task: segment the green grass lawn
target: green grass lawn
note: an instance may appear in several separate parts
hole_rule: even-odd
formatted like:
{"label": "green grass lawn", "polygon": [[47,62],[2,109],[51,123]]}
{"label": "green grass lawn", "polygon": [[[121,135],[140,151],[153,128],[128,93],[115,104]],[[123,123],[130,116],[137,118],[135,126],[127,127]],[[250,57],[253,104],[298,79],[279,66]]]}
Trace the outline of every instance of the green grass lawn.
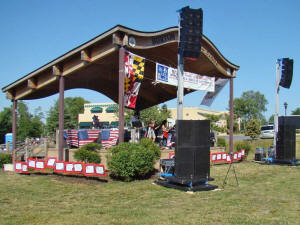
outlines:
{"label": "green grass lawn", "polygon": [[[240,184],[237,188],[232,170],[224,190],[205,192],[199,192],[192,194],[151,184],[155,178],[127,183],[111,180],[107,177],[108,182],[101,182],[94,180],[79,179],[72,177],[32,175],[28,176],[24,175],[0,172],[0,224],[106,224],[245,224],[300,224],[300,166],[263,165],[252,162],[253,152],[248,156],[248,161],[234,164]],[[219,165],[211,167],[211,176],[215,178],[215,182],[209,182],[221,187],[229,165]],[[298,146],[297,156],[300,157]]]}

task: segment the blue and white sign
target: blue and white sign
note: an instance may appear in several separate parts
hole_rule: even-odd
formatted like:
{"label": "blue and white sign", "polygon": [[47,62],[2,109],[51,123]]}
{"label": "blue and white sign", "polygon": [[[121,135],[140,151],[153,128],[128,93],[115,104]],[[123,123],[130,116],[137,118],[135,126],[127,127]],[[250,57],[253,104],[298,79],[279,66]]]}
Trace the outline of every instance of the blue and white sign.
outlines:
{"label": "blue and white sign", "polygon": [[[214,77],[204,76],[193,73],[188,72],[184,72],[183,78],[184,84],[184,88],[187,88],[195,90],[200,90],[214,92],[215,88],[215,79]],[[170,67],[157,63],[156,64],[156,81],[162,83],[164,83],[170,85],[176,86],[178,85],[177,74],[177,69]]]}

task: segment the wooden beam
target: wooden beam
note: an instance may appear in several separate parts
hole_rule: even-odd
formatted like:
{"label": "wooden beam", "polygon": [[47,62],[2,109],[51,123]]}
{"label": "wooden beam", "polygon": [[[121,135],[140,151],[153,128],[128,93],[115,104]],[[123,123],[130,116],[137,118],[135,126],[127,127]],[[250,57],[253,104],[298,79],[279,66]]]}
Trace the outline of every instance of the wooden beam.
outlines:
{"label": "wooden beam", "polygon": [[23,93],[19,94],[18,93],[15,97],[15,100],[23,100],[21,99],[27,95],[31,94],[33,91],[33,89],[28,89],[30,90],[25,90]]}
{"label": "wooden beam", "polygon": [[114,33],[113,36],[112,41],[114,45],[123,46],[127,46],[128,44],[128,35],[123,33],[117,32],[119,33]]}
{"label": "wooden beam", "polygon": [[120,37],[120,33],[114,33],[112,37],[112,40],[113,44],[118,45],[120,46],[122,43],[122,41]]}
{"label": "wooden beam", "polygon": [[58,76],[54,76],[56,77],[51,77],[53,78],[49,79],[43,83],[39,84],[37,88],[39,89],[46,86],[51,83],[56,81],[57,79],[58,81]]}
{"label": "wooden beam", "polygon": [[83,63],[87,63],[91,62],[91,59],[89,55],[87,50],[82,50],[81,53],[81,61],[85,62]]}
{"label": "wooden beam", "polygon": [[32,89],[37,89],[37,85],[35,79],[33,78],[29,78],[27,81],[27,86]]}
{"label": "wooden beam", "polygon": [[10,100],[13,100],[14,98],[14,96],[11,91],[7,91],[6,94],[6,98]]}
{"label": "wooden beam", "polygon": [[61,76],[62,73],[61,72],[60,68],[58,66],[54,65],[53,67],[52,65],[52,74],[55,76]]}

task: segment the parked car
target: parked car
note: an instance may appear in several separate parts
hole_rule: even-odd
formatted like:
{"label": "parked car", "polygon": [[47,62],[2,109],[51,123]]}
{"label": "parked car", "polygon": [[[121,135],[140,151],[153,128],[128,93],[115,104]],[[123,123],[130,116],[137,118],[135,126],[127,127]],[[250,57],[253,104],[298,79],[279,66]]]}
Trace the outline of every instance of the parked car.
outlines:
{"label": "parked car", "polygon": [[265,139],[269,138],[271,138],[269,139],[274,138],[274,125],[272,124],[267,124],[269,125],[265,125],[261,126],[261,131],[260,138]]}

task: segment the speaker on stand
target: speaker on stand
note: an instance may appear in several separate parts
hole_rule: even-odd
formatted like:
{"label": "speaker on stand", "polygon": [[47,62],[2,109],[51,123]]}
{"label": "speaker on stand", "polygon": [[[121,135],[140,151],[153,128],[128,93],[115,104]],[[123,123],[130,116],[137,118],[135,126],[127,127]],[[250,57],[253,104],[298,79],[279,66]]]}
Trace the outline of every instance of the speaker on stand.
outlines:
{"label": "speaker on stand", "polygon": [[176,138],[175,161],[175,170],[173,176],[169,176],[163,182],[157,179],[156,183],[165,186],[179,189],[187,191],[212,190],[218,187],[217,186],[208,184],[207,183],[210,173],[210,121],[206,120],[177,120],[176,125]]}

